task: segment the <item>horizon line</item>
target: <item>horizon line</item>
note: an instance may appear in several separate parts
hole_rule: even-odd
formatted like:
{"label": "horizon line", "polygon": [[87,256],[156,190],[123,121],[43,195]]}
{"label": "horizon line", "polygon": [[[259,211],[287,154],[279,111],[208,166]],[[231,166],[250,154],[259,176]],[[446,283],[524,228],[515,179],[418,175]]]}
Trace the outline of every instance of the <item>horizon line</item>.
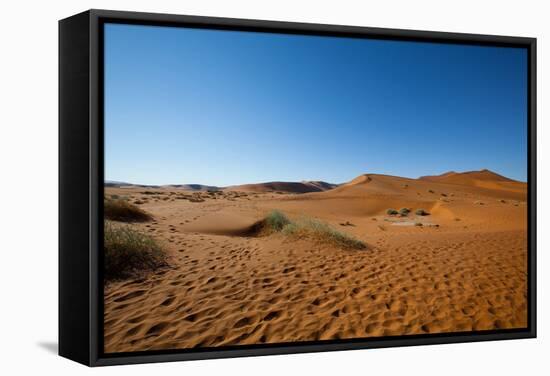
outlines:
{"label": "horizon line", "polygon": [[416,180],[427,177],[435,177],[450,174],[462,174],[487,172],[495,174],[510,180],[522,183],[528,183],[528,181],[524,181],[511,178],[489,169],[484,168],[479,170],[471,170],[459,172],[452,170],[447,171],[440,174],[426,175],[421,175],[415,178],[405,176],[377,173],[363,173],[355,176],[355,177],[343,182],[336,183],[321,179],[307,180],[274,180],[225,185],[210,184],[194,183],[167,183],[159,184],[137,183],[122,180],[110,179],[104,179],[104,184],[124,184],[138,186],[146,186],[153,187],[193,185],[207,186],[219,188],[226,188],[235,186],[259,184],[278,183],[297,183],[320,182],[336,185],[341,185],[349,182],[361,176],[370,175],[378,175],[401,178]]}

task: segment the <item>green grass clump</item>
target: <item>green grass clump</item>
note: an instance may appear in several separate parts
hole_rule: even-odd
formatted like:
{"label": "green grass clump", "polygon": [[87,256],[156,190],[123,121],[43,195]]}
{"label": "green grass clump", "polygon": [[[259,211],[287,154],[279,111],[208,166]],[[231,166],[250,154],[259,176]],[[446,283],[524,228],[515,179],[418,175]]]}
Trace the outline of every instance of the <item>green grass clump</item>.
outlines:
{"label": "green grass clump", "polygon": [[105,220],[104,231],[104,274],[105,280],[111,280],[124,279],[138,276],[148,271],[153,271],[163,266],[167,265],[165,251],[154,239],[126,225],[117,225]]}
{"label": "green grass clump", "polygon": [[277,232],[282,231],[284,227],[290,224],[291,222],[283,213],[277,210],[274,210],[267,214],[268,215],[264,218],[263,225],[264,223],[264,228],[272,232]]}
{"label": "green grass clump", "polygon": [[418,216],[425,216],[429,215],[429,213],[423,209],[417,209],[415,213]]}
{"label": "green grass clump", "polygon": [[104,218],[110,220],[125,222],[144,222],[152,220],[154,218],[149,213],[125,200],[120,200],[104,199]]}
{"label": "green grass clump", "polygon": [[388,209],[387,209],[386,213],[389,215],[397,215],[398,213],[398,211],[394,209],[390,209],[392,208]]}

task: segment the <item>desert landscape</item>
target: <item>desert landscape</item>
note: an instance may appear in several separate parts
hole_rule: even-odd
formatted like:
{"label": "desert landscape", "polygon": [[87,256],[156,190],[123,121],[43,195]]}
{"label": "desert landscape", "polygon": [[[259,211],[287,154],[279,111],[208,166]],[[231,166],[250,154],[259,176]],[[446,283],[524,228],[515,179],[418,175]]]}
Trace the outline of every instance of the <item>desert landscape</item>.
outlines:
{"label": "desert landscape", "polygon": [[[454,172],[414,179],[378,174],[363,174],[348,182],[335,184],[317,181],[260,183],[225,187],[195,185],[145,186],[108,181],[105,186],[106,238],[105,242],[104,349],[105,353],[376,337],[518,328],[527,327],[527,185],[487,170]],[[130,243],[139,254],[116,253],[118,246]]]}

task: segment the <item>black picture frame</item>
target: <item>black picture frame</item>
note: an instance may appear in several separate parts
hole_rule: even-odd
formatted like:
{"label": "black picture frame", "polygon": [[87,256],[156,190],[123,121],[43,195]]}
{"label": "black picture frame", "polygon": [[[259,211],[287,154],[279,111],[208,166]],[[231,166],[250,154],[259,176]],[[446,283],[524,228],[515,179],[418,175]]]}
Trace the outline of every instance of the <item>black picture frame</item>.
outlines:
{"label": "black picture frame", "polygon": [[[93,9],[59,21],[59,355],[90,366],[280,354],[359,349],[527,338],[536,338],[536,39],[532,38],[391,29],[238,19],[100,10]],[[102,244],[103,150],[103,26],[104,22],[276,33],[431,42],[436,43],[502,46],[526,48],[528,52],[528,297],[528,327],[524,329],[499,330],[327,341],[226,347],[220,348],[104,354],[102,350],[103,294],[101,248]]]}

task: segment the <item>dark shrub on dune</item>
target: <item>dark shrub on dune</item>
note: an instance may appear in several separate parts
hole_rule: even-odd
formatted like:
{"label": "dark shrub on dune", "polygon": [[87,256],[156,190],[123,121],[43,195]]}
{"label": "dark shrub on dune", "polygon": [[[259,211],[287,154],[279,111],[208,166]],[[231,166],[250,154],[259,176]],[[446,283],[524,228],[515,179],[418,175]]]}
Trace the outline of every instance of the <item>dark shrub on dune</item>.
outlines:
{"label": "dark shrub on dune", "polygon": [[125,222],[144,222],[152,220],[154,218],[149,213],[125,200],[118,200],[104,199],[104,218],[109,220]]}
{"label": "dark shrub on dune", "polygon": [[167,265],[165,251],[154,239],[126,225],[116,225],[106,220],[104,227],[104,276],[107,281],[112,280],[123,279],[140,276],[144,273],[156,270],[160,267]]}
{"label": "dark shrub on dune", "polygon": [[397,215],[398,213],[398,211],[394,209],[387,209],[387,212],[385,212],[389,215]]}
{"label": "dark shrub on dune", "polygon": [[399,214],[402,216],[407,216],[410,212],[411,210],[408,208],[402,208],[399,210]]}
{"label": "dark shrub on dune", "polygon": [[420,209],[416,210],[415,214],[418,216],[425,216],[429,215],[429,213],[423,209]]}

